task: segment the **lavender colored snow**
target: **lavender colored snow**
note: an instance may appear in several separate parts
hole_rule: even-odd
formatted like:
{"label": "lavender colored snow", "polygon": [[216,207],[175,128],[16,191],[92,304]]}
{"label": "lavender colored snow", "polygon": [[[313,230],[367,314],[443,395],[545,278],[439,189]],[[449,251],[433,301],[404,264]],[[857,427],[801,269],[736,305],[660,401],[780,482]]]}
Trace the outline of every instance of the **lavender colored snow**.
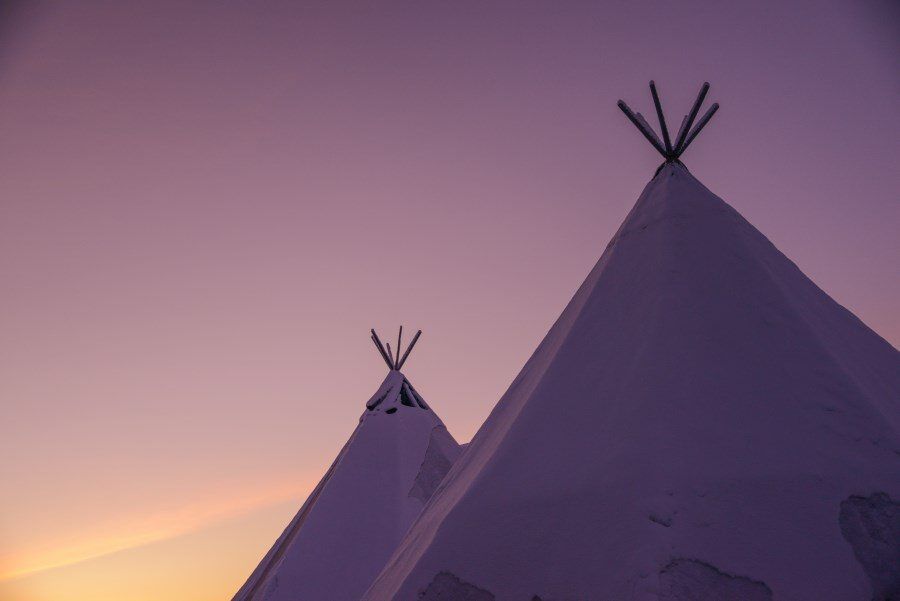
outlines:
{"label": "lavender colored snow", "polygon": [[356,428],[328,471],[281,536],[232,601],[292,601],[303,600],[357,601],[369,586],[460,452],[457,444],[438,417],[422,400],[399,371],[391,371],[367,405]]}
{"label": "lavender colored snow", "polygon": [[441,573],[504,601],[538,598],[649,601],[688,598],[699,601],[739,598],[809,601],[868,600],[893,586],[890,545],[876,541],[894,532],[896,515],[888,499],[900,499],[900,357],[894,348],[826,294],[728,204],[710,192],[681,165],[667,163],[649,183],[591,273],[454,466],[364,598],[371,601],[416,599]]}

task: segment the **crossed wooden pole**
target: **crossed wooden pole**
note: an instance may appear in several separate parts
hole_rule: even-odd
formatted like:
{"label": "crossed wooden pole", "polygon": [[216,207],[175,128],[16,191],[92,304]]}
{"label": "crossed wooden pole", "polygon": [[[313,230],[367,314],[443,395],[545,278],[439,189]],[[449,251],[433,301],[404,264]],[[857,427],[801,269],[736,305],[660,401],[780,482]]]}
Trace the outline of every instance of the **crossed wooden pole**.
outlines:
{"label": "crossed wooden pole", "polygon": [[619,100],[617,104],[626,116],[667,162],[676,162],[711,119],[719,107],[718,103],[713,103],[696,124],[694,122],[710,87],[708,82],[704,83],[690,111],[683,119],[674,143],[672,144],[659,97],[654,81],[650,81],[649,85],[662,135],[662,141],[641,113],[635,113],[623,100]]}
{"label": "crossed wooden pole", "polygon": [[403,327],[400,326],[395,355],[392,351],[389,343],[384,345],[373,328],[371,331],[371,338],[377,349],[390,370],[400,370],[407,360],[409,355],[422,333],[419,329],[412,339],[402,357],[400,353],[402,342],[402,335]]}

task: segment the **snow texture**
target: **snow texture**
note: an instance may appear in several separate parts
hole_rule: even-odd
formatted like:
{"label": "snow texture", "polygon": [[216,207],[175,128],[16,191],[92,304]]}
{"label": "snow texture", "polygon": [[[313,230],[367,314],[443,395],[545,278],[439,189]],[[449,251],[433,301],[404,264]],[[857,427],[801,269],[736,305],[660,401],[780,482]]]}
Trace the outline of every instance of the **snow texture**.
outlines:
{"label": "snow texture", "polygon": [[452,437],[444,426],[435,426],[432,432],[429,444],[426,450],[424,459],[412,487],[409,492],[409,496],[419,499],[424,505],[434,493],[461,451],[459,446]]}
{"label": "snow texture", "polygon": [[699,600],[732,601],[772,601],[772,591],[763,583],[754,581],[747,578],[725,574],[714,567],[699,561],[688,559],[675,559],[660,572],[660,591],[659,600],[664,601],[695,601]]}
{"label": "snow texture", "polygon": [[417,598],[421,601],[494,601],[495,597],[491,593],[461,580],[449,572],[440,572],[423,592],[419,593]]}
{"label": "snow texture", "polygon": [[[392,370],[367,405],[358,425],[327,472],[283,533],[235,597],[233,601],[292,601],[301,600],[357,601],[378,573],[437,485],[459,453],[458,446],[441,421],[427,406],[400,372]],[[409,494],[415,488],[417,495]]]}
{"label": "snow texture", "polygon": [[857,525],[842,526],[837,519],[845,499],[879,492],[900,500],[900,358],[898,351],[823,292],[736,211],[704,187],[680,164],[666,164],[647,186],[591,273],[439,487],[364,598],[370,601],[415,599],[441,571],[456,575],[503,601],[550,599],[653,601],[671,598],[691,573],[701,574],[710,595],[697,593],[696,601],[711,601],[742,587],[750,594],[780,601],[838,601],[871,599],[893,585],[892,557],[870,532],[893,536],[893,518],[883,502],[845,507]]}
{"label": "snow texture", "polygon": [[855,555],[870,580],[873,590],[872,601],[895,601],[900,599],[900,502],[893,501],[889,496],[883,493],[877,493],[868,497],[852,496],[841,503],[839,522],[842,534],[852,547]]}

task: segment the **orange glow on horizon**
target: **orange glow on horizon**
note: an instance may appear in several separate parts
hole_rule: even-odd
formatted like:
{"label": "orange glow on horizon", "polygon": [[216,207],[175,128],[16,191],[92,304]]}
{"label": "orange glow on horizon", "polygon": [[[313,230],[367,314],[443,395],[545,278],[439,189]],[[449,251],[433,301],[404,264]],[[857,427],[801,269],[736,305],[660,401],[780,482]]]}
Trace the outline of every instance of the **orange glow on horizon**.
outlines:
{"label": "orange glow on horizon", "polygon": [[[257,488],[252,492],[232,495],[224,499],[213,496],[193,502],[175,509],[144,516],[131,516],[102,524],[92,530],[87,537],[76,540],[44,541],[33,549],[20,549],[17,553],[0,556],[0,581],[8,581],[33,575],[37,573],[86,561],[121,551],[142,546],[187,534],[229,519],[241,516],[258,509],[295,499],[299,502],[316,483],[312,476],[302,484],[274,484],[264,489]],[[296,477],[284,477],[283,482],[295,481]]]}
{"label": "orange glow on horizon", "polygon": [[[471,440],[596,263],[659,164],[659,158],[616,107],[619,97],[653,113],[645,85],[654,77],[665,108],[690,107],[701,81],[710,81],[723,110],[685,157],[692,173],[745,217],[822,289],[896,347],[900,347],[900,280],[896,275],[900,137],[883,134],[899,128],[896,18],[885,2],[760,3],[512,3],[142,2],[77,1],[0,3],[0,120],[3,190],[0,212],[0,601],[224,601],[238,590],[340,451],[387,372],[368,331],[424,333],[403,370],[459,443]],[[682,37],[674,54],[667,32],[674,28],[715,33]],[[861,96],[867,109],[852,118],[840,118]]]}

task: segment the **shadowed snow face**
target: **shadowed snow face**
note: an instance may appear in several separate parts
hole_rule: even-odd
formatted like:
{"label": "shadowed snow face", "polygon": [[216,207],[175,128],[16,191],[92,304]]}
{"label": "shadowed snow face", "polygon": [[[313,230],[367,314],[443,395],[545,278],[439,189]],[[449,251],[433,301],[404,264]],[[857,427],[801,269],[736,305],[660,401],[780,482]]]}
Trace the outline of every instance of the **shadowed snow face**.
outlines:
{"label": "shadowed snow face", "polygon": [[390,415],[395,414],[398,410],[405,409],[429,410],[429,407],[401,372],[395,370],[390,372],[380,388],[366,404],[367,410],[371,412],[380,411]]}

